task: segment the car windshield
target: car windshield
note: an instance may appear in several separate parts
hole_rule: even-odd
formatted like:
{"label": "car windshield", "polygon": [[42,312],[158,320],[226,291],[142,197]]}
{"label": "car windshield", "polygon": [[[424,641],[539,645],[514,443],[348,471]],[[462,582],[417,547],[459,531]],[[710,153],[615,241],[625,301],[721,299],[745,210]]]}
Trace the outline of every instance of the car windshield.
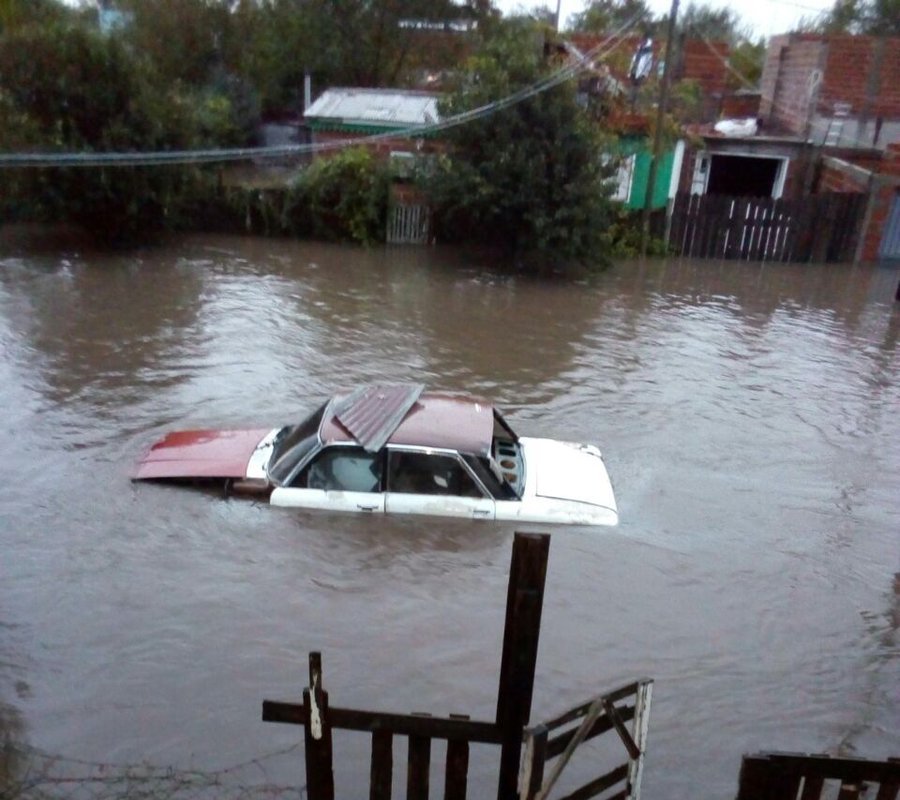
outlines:
{"label": "car windshield", "polygon": [[302,422],[296,425],[283,428],[276,437],[272,453],[267,468],[269,478],[278,485],[283,485],[297,466],[311,453],[318,443],[318,431],[325,411],[328,405],[327,401]]}

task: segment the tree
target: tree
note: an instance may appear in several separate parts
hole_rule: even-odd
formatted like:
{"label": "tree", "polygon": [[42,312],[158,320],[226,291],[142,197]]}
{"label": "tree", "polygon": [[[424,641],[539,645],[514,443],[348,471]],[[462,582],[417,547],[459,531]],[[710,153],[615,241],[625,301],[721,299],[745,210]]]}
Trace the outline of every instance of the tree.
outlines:
{"label": "tree", "polygon": [[726,42],[732,46],[741,41],[749,38],[749,32],[744,30],[743,24],[739,16],[733,9],[726,7],[713,8],[709,5],[690,2],[678,18],[678,28],[689,38],[696,38]]}
{"label": "tree", "polygon": [[592,0],[582,12],[572,16],[568,26],[576,32],[595,33],[611,33],[627,26],[651,34],[658,24],[645,0]]}
{"label": "tree", "polygon": [[[15,150],[55,152],[149,151],[188,148],[197,141],[190,106],[152,87],[148,65],[138,63],[115,38],[108,38],[83,26],[28,26],[0,36],[0,127],[2,144]],[[149,231],[162,227],[196,174],[185,168],[74,167],[66,169],[35,169],[16,173],[4,180],[2,204],[20,213],[29,209],[31,215],[78,222],[107,239],[119,240],[146,236]]]}
{"label": "tree", "polygon": [[602,265],[610,251],[605,236],[610,218],[608,167],[604,166],[604,144],[594,125],[576,101],[575,87],[570,81],[538,93],[527,91],[548,74],[541,55],[541,37],[532,22],[512,20],[468,64],[457,86],[440,108],[444,119],[468,110],[482,108],[523,89],[528,99],[477,117],[446,132],[451,151],[438,164],[426,184],[436,206],[437,233],[442,240],[479,243],[501,248],[522,268],[540,272],[573,265]]}
{"label": "tree", "polygon": [[900,36],[900,0],[837,0],[831,10],[816,22],[805,23],[802,27],[815,32],[828,34],[843,33],[885,36]]}

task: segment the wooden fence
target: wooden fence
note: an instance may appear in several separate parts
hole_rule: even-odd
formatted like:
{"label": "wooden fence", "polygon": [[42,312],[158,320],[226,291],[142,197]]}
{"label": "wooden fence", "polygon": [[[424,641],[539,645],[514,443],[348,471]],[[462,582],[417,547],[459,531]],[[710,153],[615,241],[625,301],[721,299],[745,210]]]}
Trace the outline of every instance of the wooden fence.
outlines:
{"label": "wooden fence", "polygon": [[428,244],[430,236],[430,210],[427,205],[419,204],[414,205],[396,204],[389,210],[388,227],[386,239],[389,244]]}
{"label": "wooden fence", "polygon": [[678,255],[697,258],[790,262],[840,262],[853,260],[865,206],[866,195],[859,193],[826,193],[807,196],[797,200],[716,195],[696,195],[684,193],[676,197],[671,218],[669,244]]}
{"label": "wooden fence", "polygon": [[[463,715],[400,714],[332,707],[323,686],[321,655],[309,654],[309,687],[303,691],[303,704],[263,701],[263,721],[304,725],[306,789],[309,800],[334,800],[332,737],[336,729],[370,734],[369,800],[390,800],[394,782],[394,738],[407,737],[406,792],[407,800],[427,800],[430,794],[431,754],[433,740],[447,741],[443,796],[447,800],[465,800],[467,794],[469,751],[470,743],[497,745],[501,748],[497,800],[520,800],[520,766],[523,744],[528,742],[529,785],[536,792],[527,797],[545,799],[554,782],[542,783],[545,761],[562,754],[554,773],[557,778],[578,745],[609,730],[615,730],[626,744],[628,760],[622,769],[627,780],[627,792],[616,796],[638,800],[645,743],[650,681],[643,680],[593,699],[526,733],[531,706],[549,543],[549,535],[515,534],[508,590],[496,716],[493,721],[477,721]],[[548,736],[567,722],[584,719],[578,731]],[[602,789],[590,791],[593,780],[577,798],[595,797]],[[613,705],[633,695],[637,698],[634,705],[617,708]],[[624,725],[634,720],[631,732]]]}
{"label": "wooden fence", "polygon": [[832,757],[825,755],[807,755],[772,752],[743,757],[737,800],[816,800],[835,797],[839,800],[896,800],[900,791],[900,759],[893,758],[882,761]]}

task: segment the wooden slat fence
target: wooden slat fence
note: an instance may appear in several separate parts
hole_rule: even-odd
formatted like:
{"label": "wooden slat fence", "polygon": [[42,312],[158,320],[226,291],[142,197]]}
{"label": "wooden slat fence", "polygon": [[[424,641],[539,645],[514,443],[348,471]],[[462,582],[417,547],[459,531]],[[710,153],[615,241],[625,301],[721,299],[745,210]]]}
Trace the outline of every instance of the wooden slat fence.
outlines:
{"label": "wooden slat fence", "polygon": [[386,241],[390,244],[428,244],[430,235],[430,211],[428,206],[419,204],[415,205],[397,204],[390,208]]}
{"label": "wooden slat fence", "polygon": [[430,791],[431,745],[434,740],[447,740],[444,796],[445,800],[463,800],[466,796],[470,743],[502,744],[502,731],[495,723],[474,721],[463,715],[437,717],[427,714],[402,714],[329,707],[328,694],[322,687],[321,658],[318,653],[310,653],[310,688],[304,689],[302,705],[269,701],[263,703],[263,720],[303,725],[305,730],[306,791],[310,800],[334,799],[332,732],[336,729],[368,733],[372,739],[369,800],[391,800],[394,780],[394,738],[407,737],[406,795],[409,800],[427,800]]}
{"label": "wooden slat fence", "polygon": [[[585,800],[603,795],[609,800],[636,800],[639,796],[648,731],[652,680],[642,679],[603,695],[597,696],[554,719],[528,729],[525,733],[525,747],[519,793],[521,800],[546,800],[578,747],[582,744],[608,731],[616,731],[624,747],[623,758],[614,765],[608,764],[604,774],[587,782],[559,800]],[[557,759],[546,776],[547,766],[552,759]]]}
{"label": "wooden slat fence", "polygon": [[881,761],[813,755],[772,752],[743,757],[737,800],[817,800],[835,797],[839,800],[897,800],[900,789],[900,759],[894,758]]}
{"label": "wooden slat fence", "polygon": [[678,255],[696,258],[789,262],[831,262],[852,261],[864,210],[866,195],[859,193],[826,193],[807,196],[798,200],[716,195],[697,195],[682,193],[675,198],[670,228],[669,244]]}

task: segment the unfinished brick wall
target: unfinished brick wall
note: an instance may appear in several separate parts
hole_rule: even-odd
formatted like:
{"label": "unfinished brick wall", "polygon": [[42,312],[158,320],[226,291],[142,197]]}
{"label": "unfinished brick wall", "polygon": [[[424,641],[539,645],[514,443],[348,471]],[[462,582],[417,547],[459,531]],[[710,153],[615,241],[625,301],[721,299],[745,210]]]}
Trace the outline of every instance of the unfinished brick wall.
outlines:
{"label": "unfinished brick wall", "polygon": [[832,36],[826,38],[827,54],[823,83],[821,88],[818,107],[821,113],[829,114],[836,102],[851,104],[851,114],[867,113],[870,117],[900,117],[900,37],[844,36]]}
{"label": "unfinished brick wall", "polygon": [[836,104],[847,104],[849,116],[888,119],[900,119],[900,38],[842,35],[788,34],[771,38],[761,81],[761,115],[773,129],[780,129],[806,137],[808,124],[815,114],[829,117],[834,114]]}
{"label": "unfinished brick wall", "polygon": [[825,45],[820,37],[790,34],[771,38],[761,80],[762,101],[760,113],[767,127],[805,137],[818,87],[818,79],[821,75],[825,60]]}

